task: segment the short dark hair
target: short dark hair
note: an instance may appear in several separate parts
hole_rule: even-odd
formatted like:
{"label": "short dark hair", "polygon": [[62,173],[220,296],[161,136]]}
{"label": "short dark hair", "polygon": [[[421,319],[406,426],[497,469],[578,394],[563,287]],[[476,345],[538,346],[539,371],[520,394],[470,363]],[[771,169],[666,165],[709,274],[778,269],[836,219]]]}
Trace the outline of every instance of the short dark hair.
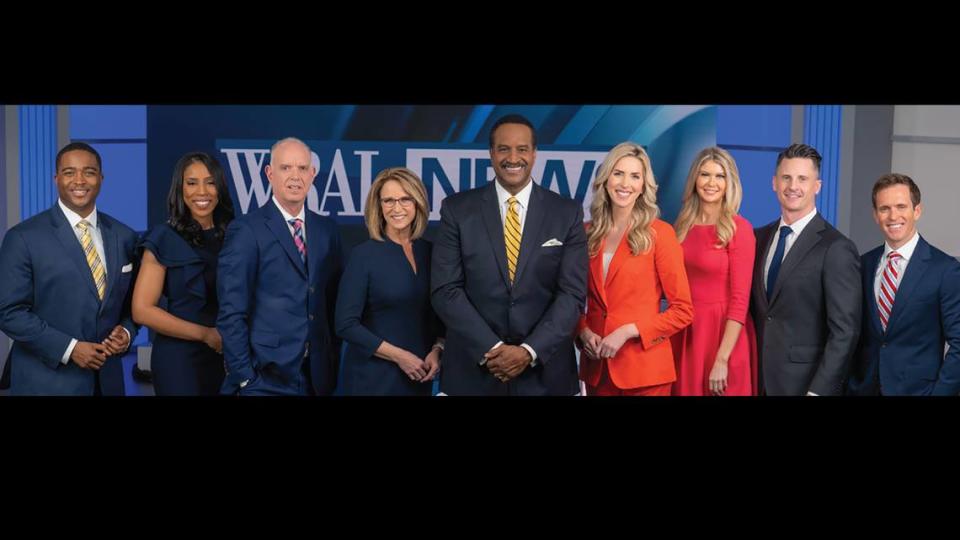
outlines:
{"label": "short dark hair", "polygon": [[504,124],[519,124],[527,126],[531,130],[533,147],[537,148],[537,137],[535,128],[529,119],[519,114],[508,114],[498,119],[491,128],[489,135],[489,147],[494,148],[494,134],[499,127]]}
{"label": "short dark hair", "polygon": [[908,186],[913,206],[916,207],[921,201],[921,192],[915,182],[907,175],[895,173],[888,173],[880,177],[875,183],[872,190],[872,199],[873,209],[877,208],[876,202],[878,193],[884,189],[897,185],[904,185]]}
{"label": "short dark hair", "polygon": [[822,159],[820,154],[814,147],[801,143],[796,143],[789,146],[779,153],[776,162],[775,169],[779,167],[780,163],[785,159],[789,159],[802,158],[811,159],[819,175]]}
{"label": "short dark hair", "polygon": [[228,190],[223,169],[219,162],[211,156],[203,152],[190,152],[181,157],[175,165],[167,201],[168,213],[168,223],[182,238],[192,245],[199,246],[203,245],[203,237],[201,225],[195,221],[184,200],[183,191],[183,177],[188,167],[193,163],[200,163],[205,166],[213,178],[217,190],[218,202],[213,214],[214,228],[214,236],[219,240],[223,240],[228,225],[234,217],[231,196]]}
{"label": "short dark hair", "polygon": [[66,153],[71,151],[80,150],[85,151],[93,155],[97,161],[97,165],[102,175],[102,164],[101,157],[97,151],[93,147],[86,143],[80,142],[72,142],[63,147],[56,155],[55,164],[55,173],[59,172],[60,165],[62,156]]}

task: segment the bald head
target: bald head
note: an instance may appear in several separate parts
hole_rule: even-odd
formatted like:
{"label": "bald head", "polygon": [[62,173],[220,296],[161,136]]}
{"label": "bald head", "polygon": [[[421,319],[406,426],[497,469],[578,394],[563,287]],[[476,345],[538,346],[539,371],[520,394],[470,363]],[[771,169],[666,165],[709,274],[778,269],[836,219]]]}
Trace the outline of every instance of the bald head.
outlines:
{"label": "bald head", "polygon": [[301,146],[309,155],[312,151],[309,146],[301,140],[295,137],[286,137],[275,142],[272,146],[270,151],[271,157],[271,164],[273,161],[273,157],[278,149],[283,146]]}
{"label": "bald head", "polygon": [[313,166],[311,151],[308,145],[299,139],[291,137],[278,140],[271,148],[271,156],[270,163],[266,168],[266,173],[274,195],[279,203],[291,214],[295,215],[299,214],[316,174],[316,170]]}

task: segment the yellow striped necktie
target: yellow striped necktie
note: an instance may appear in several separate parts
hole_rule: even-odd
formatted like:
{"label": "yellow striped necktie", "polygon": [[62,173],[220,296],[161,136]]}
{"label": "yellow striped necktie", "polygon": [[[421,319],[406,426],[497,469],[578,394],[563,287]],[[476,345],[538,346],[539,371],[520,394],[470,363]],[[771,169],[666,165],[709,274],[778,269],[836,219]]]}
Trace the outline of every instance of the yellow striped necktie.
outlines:
{"label": "yellow striped necktie", "polygon": [[104,267],[95,247],[89,227],[91,225],[86,220],[82,220],[76,225],[81,231],[81,243],[85,257],[95,282],[99,299],[102,301],[104,297],[106,281]]}
{"label": "yellow striped necktie", "polygon": [[506,217],[504,231],[508,269],[508,273],[511,284],[514,280],[521,242],[521,237],[519,215],[517,207],[519,201],[514,197],[510,197],[507,201],[509,205]]}

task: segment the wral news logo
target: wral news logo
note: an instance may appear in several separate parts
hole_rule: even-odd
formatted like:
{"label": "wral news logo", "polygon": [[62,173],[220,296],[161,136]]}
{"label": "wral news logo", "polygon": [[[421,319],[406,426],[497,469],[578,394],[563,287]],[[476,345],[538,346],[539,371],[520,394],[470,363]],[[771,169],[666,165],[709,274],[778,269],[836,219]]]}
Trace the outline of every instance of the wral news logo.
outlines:
{"label": "wral news logo", "polygon": [[[378,172],[388,167],[405,166],[419,175],[425,184],[431,210],[430,221],[438,221],[441,201],[447,196],[487,184],[495,178],[487,147],[476,144],[431,144],[396,142],[308,141],[312,151],[312,162],[318,173],[308,195],[307,206],[310,210],[345,223],[362,223],[365,202],[372,182]],[[590,187],[596,170],[609,149],[602,147],[569,147],[544,145],[538,148],[532,175],[537,183],[563,196],[581,201],[587,217],[590,201]],[[226,161],[227,183],[234,192],[242,214],[269,202],[271,191],[264,170],[269,161],[270,140],[216,140],[216,149]]]}

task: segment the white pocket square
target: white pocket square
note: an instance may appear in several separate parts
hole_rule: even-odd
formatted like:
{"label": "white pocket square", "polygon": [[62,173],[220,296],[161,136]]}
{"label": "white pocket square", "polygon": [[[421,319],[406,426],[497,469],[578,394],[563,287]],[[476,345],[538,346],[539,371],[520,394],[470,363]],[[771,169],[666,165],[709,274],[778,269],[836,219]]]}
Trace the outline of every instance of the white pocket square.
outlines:
{"label": "white pocket square", "polygon": [[553,238],[543,243],[541,247],[552,247],[561,246],[564,244],[563,243],[555,238]]}
{"label": "white pocket square", "polygon": [[133,268],[133,264],[132,263],[128,263],[121,268],[121,273],[126,273],[131,272]]}

